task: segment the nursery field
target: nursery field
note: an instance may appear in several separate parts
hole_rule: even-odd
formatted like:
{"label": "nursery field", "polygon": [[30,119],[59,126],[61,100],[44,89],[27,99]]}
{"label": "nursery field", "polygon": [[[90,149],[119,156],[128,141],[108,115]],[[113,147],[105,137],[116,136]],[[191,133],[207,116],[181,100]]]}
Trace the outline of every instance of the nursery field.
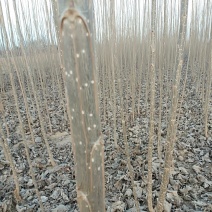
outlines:
{"label": "nursery field", "polygon": [[[194,85],[188,77],[186,89],[186,95],[183,100],[178,128],[177,141],[173,152],[174,160],[169,181],[165,207],[167,211],[211,211],[212,193],[212,168],[211,163],[212,153],[211,148],[212,110],[210,107],[209,116],[209,128],[210,134],[206,138],[204,134],[204,126],[202,122],[203,117],[201,111],[203,106],[199,98],[195,93]],[[33,108],[33,102],[28,102],[31,106],[30,111],[32,115],[32,123],[35,140],[33,142],[30,137],[30,133],[26,117],[24,117],[25,109],[23,102],[18,105],[23,117],[22,121],[25,131],[27,144],[29,148],[30,158],[35,175],[40,195],[46,211],[78,211],[76,200],[76,187],[73,155],[71,145],[71,134],[68,122],[61,105],[57,92],[51,92],[48,101],[48,107],[53,133],[47,133],[48,142],[55,161],[58,164],[53,168],[48,158],[48,154],[45,146],[43,142],[38,116]],[[8,127],[9,135],[7,138],[8,145],[11,151],[16,169],[20,186],[20,195],[22,199],[22,204],[17,204],[14,194],[14,184],[9,163],[5,158],[2,147],[0,157],[0,187],[1,211],[38,211],[38,201],[30,174],[23,142],[20,130],[20,123],[16,115],[15,105],[7,100],[13,99],[11,89],[8,85],[4,93],[1,93],[5,116],[4,125]],[[133,193],[123,144],[122,127],[117,125],[117,139],[121,149],[114,149],[114,140],[111,135],[112,127],[110,123],[113,118],[112,114],[108,115],[108,119],[104,120],[102,115],[102,129],[105,147],[105,175],[106,197],[106,211],[135,211]],[[128,138],[131,161],[135,174],[134,180],[136,185],[136,189],[141,211],[147,211],[146,195],[147,175],[147,160],[149,113],[145,105],[145,99],[141,97],[140,102],[141,112],[128,128]],[[163,167],[163,163],[158,159],[157,154],[153,154],[153,203],[158,198],[159,188]],[[165,116],[163,116],[162,123],[162,144],[164,145],[166,141],[167,127],[165,123]],[[154,144],[154,152],[157,153],[157,143],[155,139]],[[156,124],[154,134],[156,137],[158,128]],[[156,93],[156,105],[159,100],[159,97]],[[49,91],[52,90],[51,84],[48,84]],[[165,111],[167,105],[163,104]],[[117,111],[117,117],[121,115]],[[18,93],[22,93],[19,89]]]}
{"label": "nursery field", "polygon": [[[177,141],[173,152],[174,160],[173,166],[171,172],[165,206],[166,211],[211,211],[212,193],[212,183],[211,178],[212,168],[211,163],[212,153],[211,148],[212,136],[211,132],[212,124],[212,111],[210,106],[209,115],[209,136],[206,138],[204,134],[204,126],[202,123],[203,116],[201,112],[203,106],[199,98],[195,93],[195,88],[190,79],[188,77],[184,99],[180,111],[180,118],[178,126]],[[25,108],[22,100],[19,107],[23,117],[22,121],[24,126],[31,159],[42,201],[47,211],[77,211],[74,164],[71,145],[71,139],[68,121],[63,118],[63,110],[57,93],[52,93],[47,103],[53,132],[47,134],[49,145],[57,166],[53,167],[48,159],[48,154],[44,145],[39,123],[38,117],[33,108],[34,104],[28,99],[31,106],[30,111],[32,115],[32,123],[35,140],[36,141],[32,142],[25,114]],[[29,174],[29,167],[26,160],[26,155],[23,142],[21,135],[19,121],[16,114],[15,105],[9,101],[12,97],[11,87],[1,96],[3,96],[5,120],[4,125],[8,126],[10,134],[7,138],[8,145],[12,154],[18,175],[18,179],[20,186],[20,193],[22,200],[22,204],[17,204],[14,194],[14,184],[9,163],[5,158],[2,147],[0,154],[0,169],[1,173],[0,177],[1,187],[0,191],[1,211],[37,211],[38,206],[38,202],[32,180]],[[106,197],[106,211],[137,211],[134,207],[134,200],[126,158],[124,151],[114,149],[114,140],[111,135],[112,127],[110,123],[113,118],[111,113],[106,120],[102,121],[102,129],[105,146],[105,175]],[[139,117],[134,120],[128,130],[128,138],[131,157],[131,161],[135,174],[134,180],[136,185],[136,189],[141,211],[147,211],[146,195],[147,191],[146,187],[147,183],[147,153],[149,116],[148,109],[144,107],[145,103],[144,97],[141,97],[140,103],[141,109]],[[153,154],[153,200],[155,201],[158,196],[163,165],[158,158],[157,154]],[[121,126],[117,126],[117,137],[119,145],[123,147],[124,145]],[[162,124],[162,129],[161,133],[163,146],[166,141],[167,128],[166,124]],[[157,139],[154,142],[154,152],[157,153]],[[166,110],[165,99],[162,107]],[[154,134],[157,135],[157,126],[156,124]],[[156,94],[156,103],[160,100]],[[51,83],[47,87],[52,90]]]}
{"label": "nursery field", "polygon": [[81,0],[71,1],[67,0],[55,1],[44,0],[42,7],[39,0],[18,0],[7,4],[5,0],[0,0],[0,212],[32,212],[36,211],[55,212],[141,212],[189,212],[212,211],[212,55],[212,1],[170,0],[121,0],[109,1],[99,0],[87,1]]}

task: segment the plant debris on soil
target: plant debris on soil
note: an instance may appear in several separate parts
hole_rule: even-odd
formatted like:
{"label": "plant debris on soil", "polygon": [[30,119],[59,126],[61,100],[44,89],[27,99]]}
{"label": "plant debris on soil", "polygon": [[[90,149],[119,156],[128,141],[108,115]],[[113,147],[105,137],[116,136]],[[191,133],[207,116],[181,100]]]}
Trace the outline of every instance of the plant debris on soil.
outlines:
{"label": "plant debris on soil", "polygon": [[[180,112],[176,145],[173,152],[173,161],[165,204],[165,212],[173,211],[178,212],[184,211],[188,212],[197,211],[212,211],[212,151],[211,147],[212,139],[212,109],[210,108],[208,121],[209,137],[204,136],[203,116],[202,109],[203,105],[195,93],[191,80],[188,80],[186,92]],[[52,127],[54,133],[47,136],[56,164],[55,168],[51,166],[43,140],[37,115],[32,106],[30,113],[33,114],[33,130],[35,137],[35,144],[30,140],[29,131],[25,115],[25,109],[22,100],[19,106],[22,110],[22,115],[29,148],[31,160],[42,202],[46,211],[59,212],[71,211],[78,212],[75,176],[75,170],[71,144],[71,135],[68,122],[64,115],[59,99],[51,97],[54,101],[50,99],[49,106]],[[40,211],[38,201],[30,174],[22,138],[20,132],[18,119],[14,113],[15,107],[10,103],[7,104],[7,99],[10,99],[12,94],[6,91],[4,101],[6,104],[5,116],[7,124],[10,130],[10,135],[7,139],[15,165],[20,185],[20,193],[22,201],[18,203],[15,198],[14,193],[15,186],[11,173],[11,169],[8,161],[6,161],[2,148],[0,146],[0,212],[9,212],[13,211],[24,212]],[[126,211],[131,212],[136,211],[132,187],[123,146],[122,128],[118,124],[117,133],[117,138],[120,149],[114,148],[114,140],[112,135],[113,129],[109,116],[107,120],[102,121],[102,130],[105,143],[105,154],[106,212]],[[147,175],[147,158],[148,130],[149,122],[148,109],[144,105],[144,101],[142,98],[140,102],[142,109],[141,113],[135,120],[128,129],[128,140],[130,148],[131,159],[131,163],[134,169],[134,180],[136,185],[136,189],[141,211],[148,211],[146,199]],[[155,206],[158,196],[163,169],[163,161],[160,161],[157,156],[157,136],[154,143],[153,158],[153,203]],[[164,154],[166,139],[166,122],[162,119],[162,130],[161,134]],[[158,99],[155,100],[157,105]],[[57,95],[52,92],[52,95]]]}

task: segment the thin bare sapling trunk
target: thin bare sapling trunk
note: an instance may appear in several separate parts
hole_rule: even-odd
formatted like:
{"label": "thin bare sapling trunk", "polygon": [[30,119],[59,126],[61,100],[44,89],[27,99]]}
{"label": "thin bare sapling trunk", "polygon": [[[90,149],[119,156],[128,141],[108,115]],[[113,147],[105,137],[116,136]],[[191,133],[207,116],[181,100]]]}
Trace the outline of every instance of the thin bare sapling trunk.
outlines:
{"label": "thin bare sapling trunk", "polygon": [[15,13],[17,28],[18,33],[17,33],[20,39],[20,45],[21,51],[24,57],[24,62],[27,68],[29,79],[30,77],[30,82],[32,87],[32,91],[34,96],[35,101],[37,110],[40,123],[42,135],[43,135],[44,140],[47,150],[52,166],[55,166],[56,164],[54,160],[53,155],[51,151],[50,146],[48,142],[46,133],[44,123],[44,119],[41,113],[41,110],[39,102],[40,99],[37,91],[36,88],[33,78],[32,74],[32,70],[30,66],[29,62],[27,58],[26,53],[24,50],[23,43],[24,45],[24,40],[20,25],[19,21],[18,16],[16,5],[16,2],[13,2],[14,9]]}
{"label": "thin bare sapling trunk", "polygon": [[179,96],[179,87],[183,62],[183,58],[186,29],[187,29],[187,21],[188,5],[188,1],[186,0],[182,0],[181,5],[181,6],[180,28],[178,42],[177,63],[178,64],[177,68],[173,87],[172,94],[171,108],[169,125],[167,133],[167,142],[166,146],[165,159],[164,170],[161,184],[160,189],[159,197],[156,208],[157,212],[161,212],[163,211],[165,198],[166,197],[167,187],[169,180],[170,170],[172,162],[172,154],[176,138],[176,128],[177,120],[176,122],[177,108]]}
{"label": "thin bare sapling trunk", "polygon": [[206,95],[205,102],[204,119],[205,133],[205,137],[206,137],[210,136],[208,134],[208,116],[209,108],[211,93],[212,74],[212,23],[209,24],[211,24],[210,39],[210,44],[209,44],[211,47],[210,55],[210,59],[209,64],[210,64],[208,70],[208,74],[206,86]]}
{"label": "thin bare sapling trunk", "polygon": [[148,153],[147,160],[148,158],[148,176],[147,195],[147,199],[149,211],[153,212],[152,199],[152,153],[153,149],[154,133],[154,122],[155,102],[155,28],[156,4],[156,0],[152,0],[151,17],[151,56],[150,75],[150,121],[149,134]]}

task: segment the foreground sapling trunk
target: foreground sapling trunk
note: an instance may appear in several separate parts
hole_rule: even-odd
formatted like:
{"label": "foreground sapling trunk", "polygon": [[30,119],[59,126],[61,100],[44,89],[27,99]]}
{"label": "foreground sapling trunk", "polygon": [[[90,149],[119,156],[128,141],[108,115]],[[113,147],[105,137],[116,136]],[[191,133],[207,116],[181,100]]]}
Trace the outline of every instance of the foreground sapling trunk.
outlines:
{"label": "foreground sapling trunk", "polygon": [[105,207],[104,198],[105,200],[104,181],[104,148],[100,125],[99,110],[99,105],[97,91],[97,85],[91,35],[84,19],[75,9],[69,9],[65,11],[61,22],[62,42],[62,46],[64,53],[65,75],[65,83],[68,100],[68,111],[71,124],[72,143],[76,168],[77,198],[80,211],[104,211]]}

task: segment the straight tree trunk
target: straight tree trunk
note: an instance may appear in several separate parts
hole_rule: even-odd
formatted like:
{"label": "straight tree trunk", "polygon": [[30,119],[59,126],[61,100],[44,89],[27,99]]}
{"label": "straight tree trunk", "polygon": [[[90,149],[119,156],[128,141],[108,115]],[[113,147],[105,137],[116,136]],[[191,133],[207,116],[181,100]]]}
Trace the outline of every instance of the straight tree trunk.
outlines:
{"label": "straight tree trunk", "polygon": [[84,12],[80,15],[80,11],[66,6],[73,6],[70,1],[63,2],[58,1],[59,5],[66,9],[62,17],[61,24],[62,44],[63,56],[65,68],[65,84],[68,101],[68,112],[71,125],[72,139],[72,144],[74,155],[76,170],[77,198],[80,211],[86,212],[97,211],[105,211],[105,202],[104,165],[104,147],[100,124],[99,111],[99,103],[97,89],[97,83],[94,58],[92,31],[92,25],[89,1],[76,1],[74,6],[78,5],[78,8]]}
{"label": "straight tree trunk", "polygon": [[170,115],[169,126],[167,132],[167,140],[165,158],[164,166],[164,170],[161,184],[160,189],[159,198],[157,203],[156,210],[157,212],[161,212],[163,211],[165,198],[166,196],[167,188],[169,181],[170,170],[172,163],[172,155],[175,142],[176,138],[176,126],[177,122],[176,118],[177,114],[177,110],[179,95],[179,87],[181,75],[181,72],[183,64],[184,49],[185,37],[187,26],[188,1],[189,0],[182,0],[181,5],[180,27],[179,34],[178,42],[177,59],[177,69],[175,74],[174,75],[174,83],[172,93],[171,110]]}

